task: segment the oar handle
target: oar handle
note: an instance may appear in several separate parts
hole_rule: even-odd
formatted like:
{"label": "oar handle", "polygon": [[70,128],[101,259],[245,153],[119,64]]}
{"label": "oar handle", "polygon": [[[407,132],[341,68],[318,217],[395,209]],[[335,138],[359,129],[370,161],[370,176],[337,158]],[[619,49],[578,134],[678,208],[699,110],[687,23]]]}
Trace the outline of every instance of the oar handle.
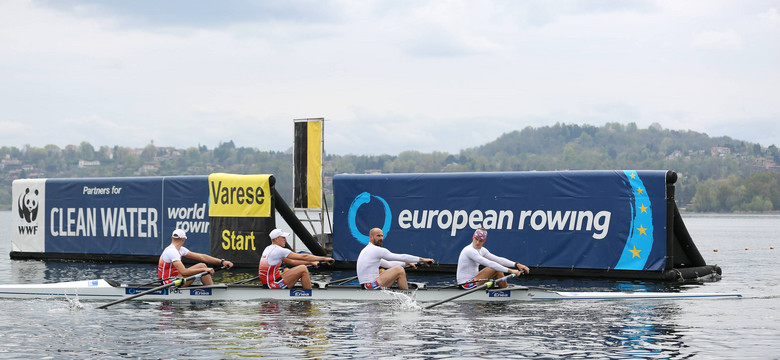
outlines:
{"label": "oar handle", "polygon": [[[331,282],[326,283],[326,285],[337,284],[341,284],[354,280],[358,278],[357,274],[356,276],[351,277],[337,280],[329,281]],[[407,269],[411,267],[410,265],[403,265],[404,269]]]}
{"label": "oar handle", "polygon": [[474,279],[468,281],[451,285],[444,286],[441,288],[455,288],[460,287],[464,285],[474,283],[487,281],[489,279]]}
{"label": "oar handle", "polygon": [[423,264],[429,267],[433,265],[434,264],[434,260],[430,259],[432,260],[424,261],[418,261],[419,264]]}
{"label": "oar handle", "polygon": [[498,279],[493,279],[489,280],[484,284],[489,288],[493,287],[493,285],[497,283],[506,281],[509,279],[516,277],[517,275],[513,273],[510,274],[505,276]]}

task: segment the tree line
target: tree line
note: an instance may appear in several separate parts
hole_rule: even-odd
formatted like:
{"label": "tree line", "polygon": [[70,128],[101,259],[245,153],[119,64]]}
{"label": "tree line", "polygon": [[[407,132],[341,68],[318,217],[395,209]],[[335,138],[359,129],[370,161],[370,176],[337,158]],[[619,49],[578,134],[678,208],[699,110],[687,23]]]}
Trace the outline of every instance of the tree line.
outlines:
{"label": "tree line", "polygon": [[[396,155],[342,155],[326,154],[323,164],[326,178],[343,173],[419,173],[442,172],[580,170],[671,170],[679,174],[675,195],[678,206],[701,212],[747,212],[776,211],[780,209],[780,177],[775,164],[780,164],[780,152],[774,144],[768,147],[724,137],[713,137],[693,131],[679,131],[664,129],[655,124],[646,129],[640,129],[634,124],[608,123],[602,126],[558,124],[552,126],[530,127],[507,133],[481,146],[463,149],[459,153],[404,151]],[[276,179],[276,188],[288,202],[292,200],[292,151],[267,151],[252,147],[237,147],[232,140],[211,149],[201,145],[180,149],[156,146],[152,143],[142,149],[102,146],[96,149],[87,142],[62,148],[52,144],[39,148],[27,145],[22,148],[0,146],[0,175],[4,180],[0,185],[0,209],[11,209],[11,181],[22,178],[48,178],[138,176],[205,175],[215,172],[243,174],[273,174]],[[327,202],[332,204],[332,188],[326,179]]]}

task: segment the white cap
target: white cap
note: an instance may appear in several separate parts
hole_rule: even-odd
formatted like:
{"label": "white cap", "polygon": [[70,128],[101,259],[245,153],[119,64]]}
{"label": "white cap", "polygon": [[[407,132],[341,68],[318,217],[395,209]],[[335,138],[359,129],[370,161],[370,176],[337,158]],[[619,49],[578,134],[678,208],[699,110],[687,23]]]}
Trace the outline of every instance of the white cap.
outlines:
{"label": "white cap", "polygon": [[277,229],[272,230],[269,235],[269,236],[272,240],[280,236],[287,238],[289,235],[290,237],[290,233],[283,232],[283,231],[277,228]]}
{"label": "white cap", "polygon": [[185,231],[181,229],[175,229],[172,234],[172,238],[181,238],[186,239],[187,237]]}

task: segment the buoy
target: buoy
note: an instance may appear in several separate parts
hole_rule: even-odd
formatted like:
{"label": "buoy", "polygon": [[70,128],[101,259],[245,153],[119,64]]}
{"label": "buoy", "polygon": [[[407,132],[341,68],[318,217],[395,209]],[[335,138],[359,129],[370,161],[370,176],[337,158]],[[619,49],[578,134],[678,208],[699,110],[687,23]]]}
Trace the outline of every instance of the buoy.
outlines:
{"label": "buoy", "polygon": [[718,249],[713,249],[713,252],[718,252]]}
{"label": "buoy", "polygon": [[746,251],[750,249],[749,248],[745,248]]}
{"label": "buoy", "polygon": [[770,250],[773,250],[774,248],[774,246],[770,246]]}

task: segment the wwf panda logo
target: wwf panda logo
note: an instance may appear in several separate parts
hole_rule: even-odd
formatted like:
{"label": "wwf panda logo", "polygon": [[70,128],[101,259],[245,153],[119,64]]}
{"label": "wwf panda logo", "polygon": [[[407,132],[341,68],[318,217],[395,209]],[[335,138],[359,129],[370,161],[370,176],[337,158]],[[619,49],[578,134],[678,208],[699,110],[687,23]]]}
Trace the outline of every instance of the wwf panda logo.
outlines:
{"label": "wwf panda logo", "polygon": [[37,217],[39,201],[38,196],[39,192],[36,188],[33,195],[28,187],[22,196],[19,197],[18,204],[18,209],[20,218],[24,219],[29,223],[36,221]]}

